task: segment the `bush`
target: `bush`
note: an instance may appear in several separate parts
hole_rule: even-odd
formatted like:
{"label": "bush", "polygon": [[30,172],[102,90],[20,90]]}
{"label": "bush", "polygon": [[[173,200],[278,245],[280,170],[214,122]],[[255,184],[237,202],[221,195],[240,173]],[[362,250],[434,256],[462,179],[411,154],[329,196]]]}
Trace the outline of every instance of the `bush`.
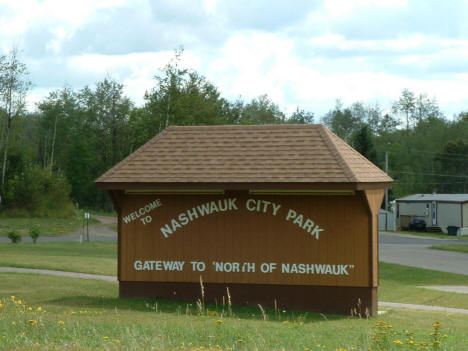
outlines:
{"label": "bush", "polygon": [[30,236],[34,244],[37,240],[40,235],[40,230],[37,228],[30,228],[29,233]]}
{"label": "bush", "polygon": [[11,231],[9,232],[8,233],[8,238],[13,242],[11,243],[16,243],[14,244],[21,242],[22,238],[20,234],[15,231]]}
{"label": "bush", "polygon": [[74,215],[74,207],[69,197],[71,188],[65,176],[61,173],[51,173],[49,168],[45,168],[35,165],[31,165],[24,168],[23,172],[15,176],[7,181],[5,198],[7,206],[7,212],[25,212],[27,216],[38,217],[45,217],[68,218]]}

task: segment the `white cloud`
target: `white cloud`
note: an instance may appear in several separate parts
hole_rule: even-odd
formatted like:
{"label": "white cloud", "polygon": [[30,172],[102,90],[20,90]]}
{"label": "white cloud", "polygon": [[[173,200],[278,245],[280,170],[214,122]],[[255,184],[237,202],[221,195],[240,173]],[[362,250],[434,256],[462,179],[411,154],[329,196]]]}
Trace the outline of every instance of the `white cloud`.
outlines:
{"label": "white cloud", "polygon": [[349,0],[345,1],[341,0],[324,0],[324,6],[328,14],[332,17],[340,17],[350,15],[352,11],[360,9],[364,7],[391,8],[406,8],[408,4],[406,0]]}
{"label": "white cloud", "polygon": [[436,96],[443,108],[450,114],[468,102],[464,94],[468,69],[468,25],[463,16],[468,8],[468,2],[458,1],[445,2],[424,0],[358,0],[354,1],[326,0],[312,3],[302,0],[287,5],[278,1],[259,1],[249,8],[247,0],[229,3],[219,0],[203,0],[187,3],[180,1],[120,0],[44,1],[22,0],[12,1],[0,0],[0,51],[6,53],[14,44],[24,51],[24,58],[31,72],[31,79],[36,85],[32,100],[67,83],[78,89],[104,79],[107,74],[125,84],[125,91],[138,104],[142,102],[144,92],[154,85],[153,77],[172,57],[172,50],[182,45],[186,48],[183,64],[198,71],[214,83],[225,97],[234,99],[240,96],[247,99],[266,93],[284,109],[291,111],[298,105],[311,109],[319,115],[331,108],[335,99],[340,98],[347,104],[357,100],[386,103],[396,99],[404,87]]}

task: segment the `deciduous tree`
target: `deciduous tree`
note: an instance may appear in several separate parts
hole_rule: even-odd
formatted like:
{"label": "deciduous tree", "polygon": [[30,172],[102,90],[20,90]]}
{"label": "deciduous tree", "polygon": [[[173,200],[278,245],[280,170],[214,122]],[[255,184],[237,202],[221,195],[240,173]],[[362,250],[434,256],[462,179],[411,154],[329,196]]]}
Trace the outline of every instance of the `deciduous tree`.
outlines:
{"label": "deciduous tree", "polygon": [[26,93],[29,89],[31,84],[26,78],[27,74],[28,74],[26,66],[19,58],[19,53],[17,49],[12,49],[8,55],[0,55],[0,99],[2,103],[5,114],[5,124],[6,128],[5,131],[2,169],[1,188],[3,194],[7,165],[9,142],[12,120],[24,111]]}

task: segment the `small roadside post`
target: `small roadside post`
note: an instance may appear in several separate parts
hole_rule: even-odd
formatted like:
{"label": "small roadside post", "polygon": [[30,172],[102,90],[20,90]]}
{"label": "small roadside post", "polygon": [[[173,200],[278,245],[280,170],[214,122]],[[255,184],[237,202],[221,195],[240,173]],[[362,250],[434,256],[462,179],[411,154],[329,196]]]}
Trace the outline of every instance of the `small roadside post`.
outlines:
{"label": "small roadside post", "polygon": [[86,234],[87,240],[89,243],[89,221],[90,215],[87,211],[85,214],[86,224]]}

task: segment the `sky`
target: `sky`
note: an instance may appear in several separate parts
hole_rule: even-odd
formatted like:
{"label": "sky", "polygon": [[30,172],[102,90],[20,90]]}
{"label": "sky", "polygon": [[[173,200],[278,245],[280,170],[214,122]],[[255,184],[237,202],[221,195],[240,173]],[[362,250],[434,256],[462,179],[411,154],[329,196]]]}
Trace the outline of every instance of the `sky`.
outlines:
{"label": "sky", "polygon": [[436,98],[447,118],[468,109],[468,0],[291,0],[287,1],[265,0],[152,0],[0,0],[0,54],[7,54],[14,46],[21,51],[21,59],[26,63],[33,86],[28,96],[28,109],[34,110],[35,104],[51,92],[67,85],[78,90],[110,77],[124,84],[125,94],[139,106],[144,103],[143,94],[155,85],[154,76],[173,57],[174,49],[184,47],[182,65],[203,75],[220,90],[222,96],[230,100],[240,99],[249,100],[265,93],[287,114],[299,107],[313,112],[320,117],[335,106],[336,98],[346,106],[358,101],[388,109],[404,88]]}

